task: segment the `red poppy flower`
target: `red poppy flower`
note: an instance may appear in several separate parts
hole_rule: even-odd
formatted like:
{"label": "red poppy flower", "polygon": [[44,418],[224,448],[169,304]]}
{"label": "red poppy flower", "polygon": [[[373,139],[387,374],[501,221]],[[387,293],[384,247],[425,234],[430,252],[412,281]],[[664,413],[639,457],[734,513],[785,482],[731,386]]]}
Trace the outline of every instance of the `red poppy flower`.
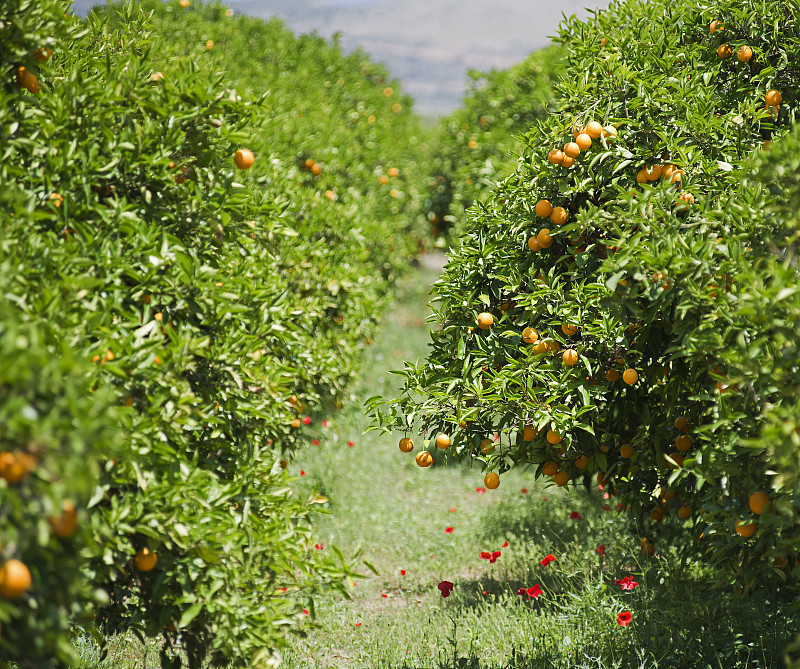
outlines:
{"label": "red poppy flower", "polygon": [[527,488],[521,488],[521,493],[523,494],[527,494],[528,490]]}
{"label": "red poppy flower", "polygon": [[288,589],[285,587],[280,587],[276,590],[281,593],[286,593]]}
{"label": "red poppy flower", "polygon": [[600,554],[602,558],[606,556],[606,549],[605,545],[600,544],[602,545],[598,545],[596,549],[596,553]]}
{"label": "red poppy flower", "polygon": [[604,492],[602,496],[602,497],[604,500],[608,500],[610,498],[610,494],[608,492]]}
{"label": "red poppy flower", "polygon": [[547,497],[545,496],[543,496],[542,499],[542,501],[547,501]]}
{"label": "red poppy flower", "polygon": [[623,611],[618,614],[616,621],[620,626],[625,627],[632,622],[632,614],[628,611]]}
{"label": "red poppy flower", "polygon": [[443,597],[449,597],[454,587],[453,583],[448,581],[441,581],[437,587],[440,591]]}
{"label": "red poppy flower", "polygon": [[304,470],[301,470],[300,474],[301,476],[305,476],[306,474]]}
{"label": "red poppy flower", "polygon": [[616,511],[619,512],[623,509],[623,504],[618,502]]}
{"label": "red poppy flower", "polygon": [[621,579],[616,579],[614,584],[620,585],[623,590],[632,590],[636,588],[639,584],[633,580],[630,576],[628,576]]}
{"label": "red poppy flower", "polygon": [[482,559],[490,559],[492,554],[486,551],[481,551],[479,557]]}
{"label": "red poppy flower", "polygon": [[606,511],[610,511],[612,510],[610,506],[606,505],[603,505],[602,508],[602,510]]}
{"label": "red poppy flower", "polygon": [[454,512],[452,513],[456,512],[456,507],[450,507],[449,510],[449,512]]}
{"label": "red poppy flower", "polygon": [[542,561],[541,559],[541,564],[542,566],[546,566],[552,562],[556,561],[557,559],[554,555],[550,554],[548,554]]}
{"label": "red poppy flower", "polygon": [[355,443],[352,441],[348,441],[347,443],[348,447],[354,447]]}
{"label": "red poppy flower", "polygon": [[306,616],[310,615],[308,609],[304,608],[303,607],[303,612]]}
{"label": "red poppy flower", "polygon": [[450,526],[445,528],[445,533],[448,534],[452,534],[454,530],[454,527]]}
{"label": "red poppy flower", "polygon": [[328,428],[331,426],[331,422],[327,419],[324,419],[322,422],[322,427],[324,428]]}
{"label": "red poppy flower", "polygon": [[305,425],[309,425],[312,421],[311,417],[305,416],[307,417],[303,417],[302,422]]}
{"label": "red poppy flower", "polygon": [[313,446],[318,446],[320,445],[320,441],[318,439],[315,439],[311,441]]}
{"label": "red poppy flower", "polygon": [[497,558],[501,557],[501,551],[493,551],[489,559],[489,562],[492,563],[496,562]]}
{"label": "red poppy flower", "polygon": [[526,594],[527,592],[526,588],[522,587],[516,591],[516,594],[521,596]]}
{"label": "red poppy flower", "polygon": [[502,545],[501,547],[503,548],[508,546],[509,544],[508,540],[507,542],[506,540]]}
{"label": "red poppy flower", "polygon": [[384,593],[382,593],[381,596],[383,598],[388,598],[388,594]]}
{"label": "red poppy flower", "polygon": [[356,623],[355,622],[355,627],[358,627],[362,625],[362,623],[360,622]]}
{"label": "red poppy flower", "polygon": [[481,487],[476,487],[475,490],[477,494],[485,494],[486,490],[485,488]]}
{"label": "red poppy flower", "polygon": [[400,575],[404,575],[406,574],[406,570],[404,569],[400,569]]}
{"label": "red poppy flower", "polygon": [[320,544],[315,544],[315,549],[318,550],[323,550],[324,548],[324,543],[318,543]]}
{"label": "red poppy flower", "polygon": [[483,590],[482,593],[482,595],[488,595],[490,594],[489,591]]}
{"label": "red poppy flower", "polygon": [[581,520],[582,518],[580,514],[576,511],[572,511],[570,515],[570,519],[573,520]]}
{"label": "red poppy flower", "polygon": [[541,588],[539,584],[536,584],[532,587],[527,589],[528,596],[536,599],[540,596],[542,592]]}

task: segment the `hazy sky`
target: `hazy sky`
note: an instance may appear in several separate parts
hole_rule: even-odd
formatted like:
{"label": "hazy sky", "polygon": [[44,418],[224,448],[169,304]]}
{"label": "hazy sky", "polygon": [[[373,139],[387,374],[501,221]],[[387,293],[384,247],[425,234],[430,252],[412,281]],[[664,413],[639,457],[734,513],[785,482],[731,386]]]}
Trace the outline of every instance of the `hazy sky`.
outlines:
{"label": "hazy sky", "polygon": [[[585,7],[606,7],[610,0],[228,0],[227,5],[240,12],[259,17],[279,16],[296,32],[316,32],[326,37],[340,31],[342,45],[347,51],[361,46],[401,80],[404,90],[415,97],[417,110],[424,114],[445,114],[457,107],[465,90],[466,71],[471,68],[482,70],[508,67],[521,60],[531,51],[549,43],[549,36],[554,35],[562,14],[586,16]],[[76,0],[75,11],[83,15],[97,0]]]}

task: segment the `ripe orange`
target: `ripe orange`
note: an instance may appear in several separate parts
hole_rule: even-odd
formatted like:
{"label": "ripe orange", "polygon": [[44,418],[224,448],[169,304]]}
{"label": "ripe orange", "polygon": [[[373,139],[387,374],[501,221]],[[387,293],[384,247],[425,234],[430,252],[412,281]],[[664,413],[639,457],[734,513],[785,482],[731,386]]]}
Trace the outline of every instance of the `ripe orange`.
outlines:
{"label": "ripe orange", "polygon": [[407,453],[412,451],[414,447],[414,443],[413,440],[407,437],[405,437],[400,439],[399,444],[399,448],[403,453]]}
{"label": "ripe orange", "polygon": [[563,364],[567,366],[571,366],[575,365],[578,361],[578,356],[577,352],[573,349],[568,349],[564,351],[562,358]]}
{"label": "ripe orange", "polygon": [[477,324],[480,329],[484,330],[488,330],[493,325],[494,321],[493,315],[487,312],[483,312],[478,315],[477,320]]}
{"label": "ripe orange", "polygon": [[743,45],[738,49],[736,54],[737,58],[740,62],[747,63],[751,59],[753,54],[752,50],[749,46]]}
{"label": "ripe orange", "polygon": [[399,176],[400,173],[399,168],[394,167],[390,167],[387,173],[390,177],[395,177]]}
{"label": "ripe orange", "polygon": [[560,349],[560,345],[558,341],[552,340],[547,340],[545,343],[548,351],[554,353],[558,352]]}
{"label": "ripe orange", "polygon": [[553,209],[552,205],[548,200],[543,199],[538,201],[535,207],[535,211],[537,215],[544,218],[549,217]]}
{"label": "ripe orange", "polygon": [[179,0],[179,5],[184,8],[188,8],[190,5],[190,0]]}
{"label": "ripe orange", "polygon": [[611,369],[606,372],[606,377],[608,381],[613,382],[619,380],[620,374],[618,370],[614,369]]}
{"label": "ripe orange", "polygon": [[561,164],[566,155],[560,150],[558,149],[554,149],[549,152],[548,157],[548,161],[553,164]]}
{"label": "ripe orange", "polygon": [[596,121],[591,121],[586,125],[585,132],[590,138],[595,139],[599,139],[603,131],[603,127]]}
{"label": "ripe orange", "polygon": [[625,370],[622,376],[624,382],[628,385],[633,385],[637,382],[639,377],[637,371],[631,368]]}
{"label": "ripe orange", "polygon": [[14,599],[20,597],[31,587],[32,581],[31,575],[29,569],[24,563],[17,559],[12,558],[6,561],[0,568],[0,595],[9,599]]}
{"label": "ripe orange", "polygon": [[552,461],[548,461],[543,464],[542,469],[543,474],[547,476],[554,476],[558,471],[558,467],[556,463]]}
{"label": "ripe orange", "polygon": [[[599,471],[596,478],[597,483],[601,486],[605,486],[608,482],[605,472],[601,471]],[[602,452],[606,452],[608,451],[604,451]]]}
{"label": "ripe orange", "polygon": [[612,139],[617,137],[617,130],[612,125],[608,125],[603,128],[603,136],[606,138],[612,138]]}
{"label": "ripe orange", "polygon": [[540,247],[544,249],[549,248],[553,243],[553,238],[550,234],[550,229],[545,228],[540,230],[536,238]]}
{"label": "ripe orange", "polygon": [[551,444],[556,445],[562,442],[562,437],[558,433],[553,430],[548,430],[546,437],[547,441]]}
{"label": "ripe orange", "polygon": [[538,332],[534,328],[528,327],[523,330],[522,337],[524,342],[528,344],[532,344],[537,342],[539,338]]}
{"label": "ripe orange", "polygon": [[528,241],[527,245],[530,250],[535,252],[541,250],[541,247],[536,236],[532,236]]}
{"label": "ripe orange", "polygon": [[580,152],[580,148],[578,144],[574,142],[569,142],[563,147],[563,152],[567,157],[574,158],[578,156]]}
{"label": "ripe orange", "polygon": [[485,439],[480,442],[480,448],[483,454],[488,454],[494,451],[495,447],[494,442],[489,439]]}
{"label": "ripe orange", "polygon": [[575,158],[571,157],[565,156],[561,164],[562,164],[563,167],[568,168],[572,166],[574,164]]}
{"label": "ripe orange", "polygon": [[654,507],[649,513],[649,517],[651,521],[658,523],[662,522],[664,518],[664,512],[662,508],[658,507]]}
{"label": "ripe orange", "polygon": [[554,482],[560,487],[566,486],[570,479],[568,472],[562,470],[556,473],[553,478]]}
{"label": "ripe orange", "polygon": [[674,428],[679,430],[684,433],[688,428],[690,423],[688,418],[684,416],[676,418],[673,424]]}
{"label": "ripe orange", "polygon": [[666,468],[673,469],[679,468],[683,466],[683,457],[681,453],[676,451],[669,454],[669,456],[674,463],[670,462],[665,459],[665,464]]}
{"label": "ripe orange", "polygon": [[655,546],[653,541],[646,537],[641,539],[640,544],[642,551],[646,556],[650,557],[654,555],[655,551]]}
{"label": "ripe orange", "polygon": [[687,452],[692,445],[692,441],[691,436],[684,434],[678,436],[675,440],[675,446],[677,450],[681,452]]}
{"label": "ripe orange", "polygon": [[758,491],[751,494],[748,501],[749,506],[752,512],[759,516],[770,503],[770,497],[766,492]]}
{"label": "ripe orange", "polygon": [[741,520],[737,520],[735,524],[735,529],[736,533],[745,538],[750,537],[755,533],[756,528],[756,524],[748,521]]}
{"label": "ripe orange", "polygon": [[681,200],[687,204],[693,204],[695,203],[695,199],[692,193],[686,192],[679,196]]}
{"label": "ripe orange", "polygon": [[692,514],[692,510],[690,506],[685,505],[678,508],[678,516],[682,519],[688,519]]}
{"label": "ripe orange", "polygon": [[630,444],[623,444],[620,448],[620,453],[621,457],[628,459],[632,456],[634,452],[634,447]]}
{"label": "ripe orange", "polygon": [[720,46],[717,51],[719,58],[725,60],[731,57],[732,53],[732,49],[729,44],[725,43]]}
{"label": "ripe orange", "polygon": [[542,355],[548,352],[548,348],[547,344],[544,340],[539,340],[534,346],[533,351],[535,355]]}
{"label": "ripe orange", "polygon": [[151,551],[146,546],[136,553],[134,560],[136,568],[140,571],[147,572],[152,570],[156,566],[157,560],[157,554]]}
{"label": "ripe orange", "polygon": [[498,474],[493,472],[491,472],[485,475],[484,482],[486,488],[491,489],[495,489],[499,486],[500,480]]}
{"label": "ripe orange", "polygon": [[561,327],[562,331],[566,336],[570,337],[575,335],[578,331],[578,327],[574,325],[566,323],[562,323]]}
{"label": "ripe orange", "polygon": [[716,20],[711,22],[710,27],[710,33],[713,35],[717,30],[721,31],[724,31],[724,25],[719,21]]}
{"label": "ripe orange", "polygon": [[62,504],[62,512],[60,516],[56,517],[50,517],[49,522],[54,534],[59,537],[65,538],[70,536],[77,530],[77,512],[73,503],[69,500],[65,500]]}
{"label": "ripe orange", "polygon": [[301,424],[301,421],[298,419],[296,418],[291,421],[291,426],[294,428],[299,428]]}
{"label": "ripe orange", "polygon": [[643,168],[638,170],[636,175],[636,179],[637,183],[642,184],[646,183],[649,181],[647,169]]}
{"label": "ripe orange", "polygon": [[580,150],[587,150],[591,148],[592,144],[592,139],[589,135],[584,132],[578,135],[575,142]]}
{"label": "ripe orange", "polygon": [[208,50],[209,50],[213,49],[214,45],[214,44],[213,40],[207,40],[205,44],[205,48]]}
{"label": "ripe orange", "polygon": [[3,451],[0,455],[0,476],[10,485],[15,485],[21,482],[28,474],[30,469],[34,463],[32,459],[24,458],[14,453],[7,451]]}
{"label": "ripe orange", "polygon": [[562,207],[556,207],[551,211],[550,219],[554,224],[558,225],[562,225],[567,222],[568,218],[568,214],[566,210]]}
{"label": "ripe orange", "polygon": [[661,178],[663,171],[663,167],[660,165],[653,165],[647,172],[648,181],[655,181]]}
{"label": "ripe orange", "polygon": [[443,433],[438,435],[437,436],[435,442],[437,447],[443,450],[448,448],[451,444],[451,439],[449,435]]}
{"label": "ripe orange", "polygon": [[254,160],[254,156],[250,150],[246,149],[240,149],[235,153],[234,160],[236,167],[242,170],[248,170],[253,164]]}
{"label": "ripe orange", "polygon": [[40,61],[47,61],[51,57],[53,52],[52,49],[45,47],[41,47],[34,52],[34,56],[35,60]]}
{"label": "ripe orange", "polygon": [[525,425],[523,431],[523,437],[524,441],[531,441],[536,438],[538,434],[538,430],[532,425]]}
{"label": "ripe orange", "polygon": [[767,106],[776,106],[782,103],[782,93],[774,88],[766,93],[765,100]]}
{"label": "ripe orange", "polygon": [[585,455],[581,455],[575,460],[575,464],[576,468],[583,470],[588,466],[588,459]]}
{"label": "ripe orange", "polygon": [[30,94],[37,94],[40,90],[40,86],[36,75],[23,66],[20,66],[18,70],[18,83],[21,88],[25,88]]}
{"label": "ripe orange", "polygon": [[421,467],[430,467],[433,463],[433,458],[428,451],[423,450],[419,452],[416,456],[415,460],[417,465]]}

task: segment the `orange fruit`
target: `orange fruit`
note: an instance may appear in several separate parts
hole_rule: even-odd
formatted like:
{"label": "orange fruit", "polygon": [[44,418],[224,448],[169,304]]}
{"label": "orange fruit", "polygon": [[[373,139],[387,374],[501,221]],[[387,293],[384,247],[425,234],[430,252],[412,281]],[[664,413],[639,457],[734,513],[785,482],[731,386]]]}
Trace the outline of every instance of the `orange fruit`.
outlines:
{"label": "orange fruit", "polygon": [[628,385],[634,385],[638,381],[639,375],[635,369],[630,368],[625,370],[622,376],[624,382]]}
{"label": "orange fruit", "polygon": [[695,200],[694,195],[688,192],[684,192],[680,197],[680,198],[684,203],[689,204],[695,204]]}
{"label": "orange fruit", "polygon": [[586,125],[585,132],[590,138],[595,139],[599,139],[603,132],[603,128],[599,122],[595,121],[591,121]]}
{"label": "orange fruit", "polygon": [[34,52],[34,56],[35,60],[40,61],[47,61],[51,57],[53,52],[52,49],[45,47],[41,47]]}
{"label": "orange fruit", "polygon": [[69,500],[65,500],[62,504],[62,512],[60,516],[50,518],[49,522],[54,534],[59,537],[65,538],[70,536],[77,530],[77,512],[73,503]]}
{"label": "orange fruit", "polygon": [[684,416],[676,418],[673,424],[674,428],[681,431],[681,432],[685,432],[688,428],[690,423],[688,418]]}
{"label": "orange fruit", "polygon": [[294,428],[299,428],[301,424],[301,421],[298,419],[296,418],[291,421],[291,426]]}
{"label": "orange fruit", "polygon": [[553,243],[553,238],[550,234],[550,229],[545,228],[540,230],[536,237],[537,240],[540,247],[545,249],[550,247]]}
{"label": "orange fruit", "polygon": [[535,355],[543,355],[548,351],[548,347],[546,342],[539,340],[534,346],[533,351]]}
{"label": "orange fruit", "polygon": [[574,164],[575,158],[571,157],[565,156],[561,164],[562,164],[563,167],[568,168],[572,166]]}
{"label": "orange fruit", "polygon": [[758,491],[751,494],[748,501],[749,506],[752,512],[759,516],[770,503],[770,497],[766,492]]}
{"label": "orange fruit", "polygon": [[554,224],[558,225],[562,225],[567,222],[568,218],[568,214],[566,210],[562,207],[556,207],[551,211],[550,219]]}
{"label": "orange fruit", "polygon": [[683,466],[683,455],[679,452],[676,451],[669,454],[669,456],[676,464],[671,463],[665,459],[665,466],[670,469],[675,469],[679,468]]}
{"label": "orange fruit", "polygon": [[576,138],[575,144],[578,146],[580,150],[587,150],[591,148],[592,144],[592,139],[586,132],[579,134]]}
{"label": "orange fruit", "polygon": [[214,45],[214,44],[213,40],[207,40],[205,44],[205,48],[208,50],[209,50],[213,49]]}
{"label": "orange fruit", "polygon": [[562,442],[562,437],[558,433],[553,430],[548,430],[546,437],[547,441],[551,444],[556,445]]}
{"label": "orange fruit", "polygon": [[495,448],[494,442],[489,439],[485,439],[480,442],[480,448],[483,454],[487,454],[491,453]]}
{"label": "orange fruit", "polygon": [[581,455],[575,460],[575,464],[576,468],[583,470],[588,466],[588,459],[585,455]]}
{"label": "orange fruit", "polygon": [[745,538],[750,537],[755,533],[756,528],[756,524],[748,521],[737,520],[735,524],[735,529],[736,533]]}
{"label": "orange fruit", "polygon": [[605,486],[607,484],[608,480],[606,477],[605,472],[601,471],[599,471],[596,478],[597,483],[601,486]]}
{"label": "orange fruit", "polygon": [[574,142],[568,142],[563,148],[563,152],[567,157],[575,159],[580,153],[580,148],[578,144]]}
{"label": "orange fruit", "polygon": [[716,20],[711,22],[710,27],[710,33],[713,35],[717,30],[721,31],[724,31],[724,25],[719,21]]}
{"label": "orange fruit", "polygon": [[765,100],[767,106],[776,106],[782,103],[782,93],[774,88],[766,93]]}
{"label": "orange fruit", "polygon": [[601,38],[600,41],[601,48],[604,48],[607,44],[607,38]]}
{"label": "orange fruit", "polygon": [[399,448],[403,453],[407,453],[412,451],[414,447],[414,443],[413,440],[407,437],[405,437],[400,439],[399,444]]}
{"label": "orange fruit", "polygon": [[692,510],[690,506],[685,505],[678,508],[678,516],[682,519],[688,519],[692,514]]}
{"label": "orange fruit", "polygon": [[609,138],[613,138],[612,139],[617,137],[617,130],[612,125],[608,125],[602,129],[604,138]]}
{"label": "orange fruit", "polygon": [[571,366],[575,365],[578,361],[578,356],[577,352],[573,349],[568,349],[564,351],[562,358],[563,364],[567,366]]}
{"label": "orange fruit", "polygon": [[190,0],[179,0],[179,5],[184,8],[188,8],[190,5]]}
{"label": "orange fruit", "polygon": [[437,447],[443,450],[448,448],[451,444],[451,439],[449,435],[443,433],[438,435],[437,436],[435,442]]}
{"label": "orange fruit", "polygon": [[535,252],[541,250],[541,247],[536,236],[532,236],[528,241],[528,247],[530,250]]}
{"label": "orange fruit", "polygon": [[400,173],[399,168],[393,167],[392,167],[388,169],[387,174],[391,177],[395,177],[399,176]]}
{"label": "orange fruit", "polygon": [[22,561],[13,558],[6,561],[0,568],[0,595],[8,599],[14,599],[20,597],[31,587],[32,581],[31,575],[29,569]]}
{"label": "orange fruit", "polygon": [[522,337],[524,342],[528,344],[532,344],[536,342],[539,338],[538,332],[534,329],[530,327],[523,329]]}
{"label": "orange fruit", "polygon": [[630,444],[623,444],[620,448],[620,453],[621,457],[628,459],[632,456],[634,452],[634,447]]}
{"label": "orange fruit", "polygon": [[564,153],[558,149],[554,149],[549,152],[548,157],[548,161],[553,164],[561,164],[565,157]]}
{"label": "orange fruit", "polygon": [[498,473],[490,472],[484,478],[484,483],[486,488],[491,489],[496,489],[499,485],[500,481]]}
{"label": "orange fruit", "polygon": [[554,476],[558,471],[558,467],[556,463],[552,461],[548,461],[543,464],[542,469],[543,474],[547,476]]}
{"label": "orange fruit", "polygon": [[559,351],[560,349],[560,345],[557,341],[553,340],[549,340],[545,342],[546,344],[547,350],[554,353]]}
{"label": "orange fruit", "polygon": [[655,547],[654,543],[651,539],[644,537],[640,542],[640,546],[642,551],[645,555],[649,557],[654,555],[655,551]]}
{"label": "orange fruit", "polygon": [[691,436],[684,434],[678,436],[675,440],[675,446],[677,450],[681,452],[687,452],[692,445],[692,441]]}
{"label": "orange fruit", "polygon": [[729,44],[725,43],[720,46],[717,51],[719,58],[725,60],[731,57],[732,53],[732,49]]}
{"label": "orange fruit", "polygon": [[151,551],[146,546],[136,553],[134,560],[136,568],[140,571],[147,572],[152,570],[156,566],[157,560],[157,554]]}
{"label": "orange fruit", "polygon": [[649,181],[647,169],[643,168],[638,171],[636,175],[636,179],[637,183],[642,184],[646,183]]}
{"label": "orange fruit", "polygon": [[250,150],[246,149],[240,149],[235,153],[234,160],[236,167],[242,170],[247,170],[254,164],[254,156]]}
{"label": "orange fruit", "polygon": [[552,205],[548,200],[543,199],[538,201],[535,207],[535,211],[537,215],[544,218],[549,217],[553,209]]}
{"label": "orange fruit", "polygon": [[30,94],[37,94],[40,90],[40,86],[36,75],[22,65],[18,70],[18,75],[17,77],[19,86],[26,89]]}
{"label": "orange fruit", "polygon": [[663,167],[660,165],[655,165],[650,168],[647,172],[648,181],[655,181],[661,178],[663,171]]}
{"label": "orange fruit", "polygon": [[433,458],[428,451],[423,450],[417,454],[415,460],[417,465],[421,467],[430,467],[433,463]]}
{"label": "orange fruit", "polygon": [[743,45],[738,49],[736,54],[737,58],[740,62],[747,63],[751,59],[753,54],[752,50],[749,46]]}
{"label": "orange fruit", "polygon": [[611,369],[607,371],[606,376],[607,380],[611,382],[615,382],[616,381],[620,378],[620,374],[618,370],[614,369]]}
{"label": "orange fruit", "polygon": [[575,335],[578,331],[578,327],[574,325],[566,323],[562,323],[561,327],[562,331],[566,336],[570,337]]}
{"label": "orange fruit", "polygon": [[477,320],[477,324],[480,329],[484,330],[488,330],[493,325],[494,321],[493,315],[487,312],[483,312],[478,315]]}
{"label": "orange fruit", "polygon": [[562,470],[556,473],[553,478],[554,482],[560,487],[566,486],[570,479],[568,472]]}
{"label": "orange fruit", "polygon": [[530,425],[525,425],[523,431],[523,437],[524,441],[531,441],[536,438],[538,434],[538,430],[534,426]]}
{"label": "orange fruit", "polygon": [[654,522],[659,523],[663,521],[664,517],[664,511],[659,507],[655,507],[650,511],[649,516],[650,520]]}
{"label": "orange fruit", "polygon": [[3,451],[0,455],[0,476],[10,485],[15,485],[21,482],[29,473],[35,462],[32,458],[27,458],[8,451]]}

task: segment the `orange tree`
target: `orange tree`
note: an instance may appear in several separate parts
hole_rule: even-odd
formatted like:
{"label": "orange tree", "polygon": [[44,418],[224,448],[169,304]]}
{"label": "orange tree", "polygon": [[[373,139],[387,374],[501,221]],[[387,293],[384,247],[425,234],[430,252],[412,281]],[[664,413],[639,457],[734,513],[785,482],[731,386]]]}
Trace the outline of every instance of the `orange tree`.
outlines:
{"label": "orange tree", "polygon": [[[68,625],[81,625],[96,633],[132,632],[164,639],[162,664],[178,666],[180,647],[191,664],[263,663],[276,658],[288,632],[305,626],[315,593],[327,587],[343,592],[354,567],[338,553],[314,551],[312,516],[327,500],[293,492],[285,462],[302,442],[302,415],[324,398],[340,399],[354,368],[351,359],[373,330],[374,312],[416,244],[405,239],[399,198],[380,192],[377,178],[364,185],[364,202],[353,201],[304,185],[306,170],[256,147],[256,127],[277,111],[240,94],[198,54],[157,57],[161,43],[150,18],[128,4],[80,22],[64,0],[15,0],[0,10],[4,38],[0,47],[0,168],[2,301],[0,415],[3,432],[0,531],[0,658],[28,667],[48,657],[65,664],[73,660]],[[383,83],[361,74],[361,59],[351,79],[374,99],[386,99]],[[385,219],[361,210],[378,197],[387,202]],[[318,40],[312,47],[332,62],[338,50]],[[288,59],[299,45],[286,38],[280,54]]]}
{"label": "orange tree", "polygon": [[521,63],[508,70],[493,70],[489,72],[469,71],[470,85],[460,108],[440,123],[430,150],[432,174],[425,204],[433,236],[447,235],[452,243],[457,244],[459,231],[452,226],[461,221],[466,210],[494,185],[495,181],[512,171],[523,146],[522,136],[554,109],[556,104],[554,86],[563,69],[563,51],[555,44],[533,53]]}
{"label": "orange tree", "polygon": [[[630,2],[617,3],[587,22],[567,20],[559,31],[568,64],[559,92],[559,111],[526,136],[527,147],[515,171],[472,213],[435,291],[432,353],[423,365],[406,364],[403,394],[392,401],[374,397],[367,403],[379,426],[449,434],[452,457],[477,459],[491,473],[524,463],[560,485],[598,482],[620,498],[648,556],[668,545],[701,552],[723,568],[719,576],[751,588],[758,574],[796,575],[798,519],[793,487],[773,469],[773,449],[797,437],[780,413],[793,410],[792,387],[778,388],[774,379],[794,380],[791,315],[777,330],[771,318],[796,288],[796,266],[787,262],[774,283],[765,282],[763,273],[783,262],[787,222],[774,185],[745,180],[753,171],[753,155],[779,140],[795,117],[800,71],[800,15],[794,2],[754,6],[731,2]],[[480,442],[497,431],[502,445],[484,454]],[[784,438],[765,445],[761,429],[785,431]],[[754,301],[750,286],[766,288]]]}

